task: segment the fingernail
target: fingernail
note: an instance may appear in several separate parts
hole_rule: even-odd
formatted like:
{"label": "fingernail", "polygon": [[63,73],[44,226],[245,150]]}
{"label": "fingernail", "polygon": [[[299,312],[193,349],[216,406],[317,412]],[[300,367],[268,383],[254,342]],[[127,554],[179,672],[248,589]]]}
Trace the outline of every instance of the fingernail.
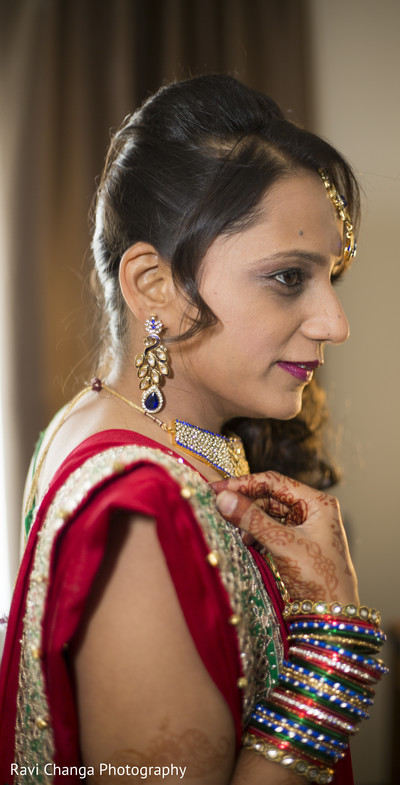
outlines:
{"label": "fingernail", "polygon": [[218,495],[216,500],[216,504],[219,510],[224,514],[228,515],[232,513],[235,508],[237,504],[237,499],[236,495],[228,491],[224,491]]}

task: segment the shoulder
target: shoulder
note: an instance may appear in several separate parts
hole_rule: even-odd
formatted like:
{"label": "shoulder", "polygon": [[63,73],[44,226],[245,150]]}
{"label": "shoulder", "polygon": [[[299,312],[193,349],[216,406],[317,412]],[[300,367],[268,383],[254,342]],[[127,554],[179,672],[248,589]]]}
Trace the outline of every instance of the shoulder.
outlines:
{"label": "shoulder", "polygon": [[52,595],[70,597],[69,587],[72,572],[77,582],[88,589],[104,557],[110,532],[123,519],[139,517],[155,521],[157,535],[168,562],[178,569],[179,562],[189,557],[203,563],[209,550],[202,525],[198,522],[202,517],[201,510],[207,509],[208,517],[214,518],[216,514],[214,494],[198,473],[160,450],[136,445],[121,445],[96,452],[59,480],[60,484],[39,509],[31,537],[31,548],[37,539],[35,562],[46,566]]}
{"label": "shoulder", "polygon": [[155,504],[163,490],[177,486],[177,476],[181,475],[178,456],[173,460],[171,451],[167,459],[163,461],[163,451],[157,448],[157,444],[136,433],[119,429],[111,429],[106,431],[96,433],[80,442],[65,458],[56,470],[46,490],[38,491],[37,477],[41,478],[43,455],[42,451],[36,451],[31,463],[24,495],[23,514],[29,518],[26,534],[28,536],[35,514],[39,511],[39,522],[36,528],[41,527],[45,523],[47,530],[52,528],[47,520],[49,509],[54,513],[54,506],[59,507],[68,512],[68,518],[75,513],[83,501],[87,504],[98,503],[101,490],[101,502],[107,503],[107,498],[119,493],[121,503],[125,493],[132,502],[135,497],[144,499],[146,491]]}
{"label": "shoulder", "polygon": [[56,471],[42,499],[40,512],[41,526],[49,512],[60,506],[69,518],[76,513],[82,503],[88,504],[101,502],[106,503],[118,493],[121,504],[141,500],[143,504],[147,494],[148,503],[153,508],[168,493],[183,500],[186,492],[180,493],[180,489],[190,481],[192,487],[193,482],[208,487],[200,475],[173,452],[160,449],[157,443],[138,434],[118,429],[96,433],[81,442],[65,459]]}
{"label": "shoulder", "polygon": [[[68,517],[77,512],[83,504],[97,507],[110,506],[114,509],[122,509],[144,515],[154,515],[162,511],[166,514],[175,512],[176,507],[187,508],[187,500],[196,496],[200,490],[202,497],[206,496],[209,502],[214,499],[214,494],[198,473],[175,457],[159,449],[143,445],[129,444],[122,444],[101,449],[92,454],[86,454],[84,461],[75,468],[71,464],[67,469],[67,477],[62,472],[58,478],[59,486],[54,495],[53,508],[61,504]],[[76,462],[75,454],[70,457]]]}
{"label": "shoulder", "polygon": [[81,557],[80,561],[92,564],[94,572],[101,560],[107,541],[108,533],[118,513],[155,519],[159,538],[170,551],[173,541],[179,549],[189,546],[193,537],[199,544],[199,529],[193,504],[188,504],[188,497],[197,498],[196,488],[202,488],[201,498],[207,496],[209,505],[214,504],[213,492],[196,472],[160,450],[136,445],[120,445],[99,450],[82,461],[70,459],[57,476],[39,508],[28,543],[28,550],[35,549],[35,562],[44,565],[53,585],[55,575],[68,579],[71,569],[75,569],[75,557],[78,552]]}

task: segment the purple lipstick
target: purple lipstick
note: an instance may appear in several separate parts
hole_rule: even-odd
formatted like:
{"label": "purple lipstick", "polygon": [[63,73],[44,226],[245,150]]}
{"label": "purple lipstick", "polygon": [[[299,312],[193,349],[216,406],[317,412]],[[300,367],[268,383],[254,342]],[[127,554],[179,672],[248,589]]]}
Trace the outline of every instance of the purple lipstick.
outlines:
{"label": "purple lipstick", "polygon": [[313,372],[321,363],[317,360],[309,362],[301,362],[297,363],[291,362],[277,362],[278,366],[296,378],[304,382],[310,382],[312,377]]}

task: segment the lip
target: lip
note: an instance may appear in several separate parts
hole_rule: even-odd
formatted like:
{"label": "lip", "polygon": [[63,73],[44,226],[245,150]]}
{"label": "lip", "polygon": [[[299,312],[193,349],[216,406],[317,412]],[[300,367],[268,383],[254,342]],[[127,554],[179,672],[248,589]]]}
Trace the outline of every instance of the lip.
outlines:
{"label": "lip", "polygon": [[311,381],[313,372],[321,363],[317,360],[316,361],[293,363],[295,362],[277,362],[277,365],[284,370],[292,375],[292,376],[305,382]]}

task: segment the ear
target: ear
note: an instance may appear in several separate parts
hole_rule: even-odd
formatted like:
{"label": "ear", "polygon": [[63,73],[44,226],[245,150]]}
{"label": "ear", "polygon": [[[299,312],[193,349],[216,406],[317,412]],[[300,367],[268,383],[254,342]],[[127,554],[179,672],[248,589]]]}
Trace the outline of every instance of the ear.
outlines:
{"label": "ear", "polygon": [[121,290],[125,301],[129,309],[142,323],[148,318],[150,313],[155,313],[167,325],[169,307],[176,296],[175,288],[173,283],[169,265],[162,260],[153,246],[139,241],[126,250],[120,262],[119,277]]}

